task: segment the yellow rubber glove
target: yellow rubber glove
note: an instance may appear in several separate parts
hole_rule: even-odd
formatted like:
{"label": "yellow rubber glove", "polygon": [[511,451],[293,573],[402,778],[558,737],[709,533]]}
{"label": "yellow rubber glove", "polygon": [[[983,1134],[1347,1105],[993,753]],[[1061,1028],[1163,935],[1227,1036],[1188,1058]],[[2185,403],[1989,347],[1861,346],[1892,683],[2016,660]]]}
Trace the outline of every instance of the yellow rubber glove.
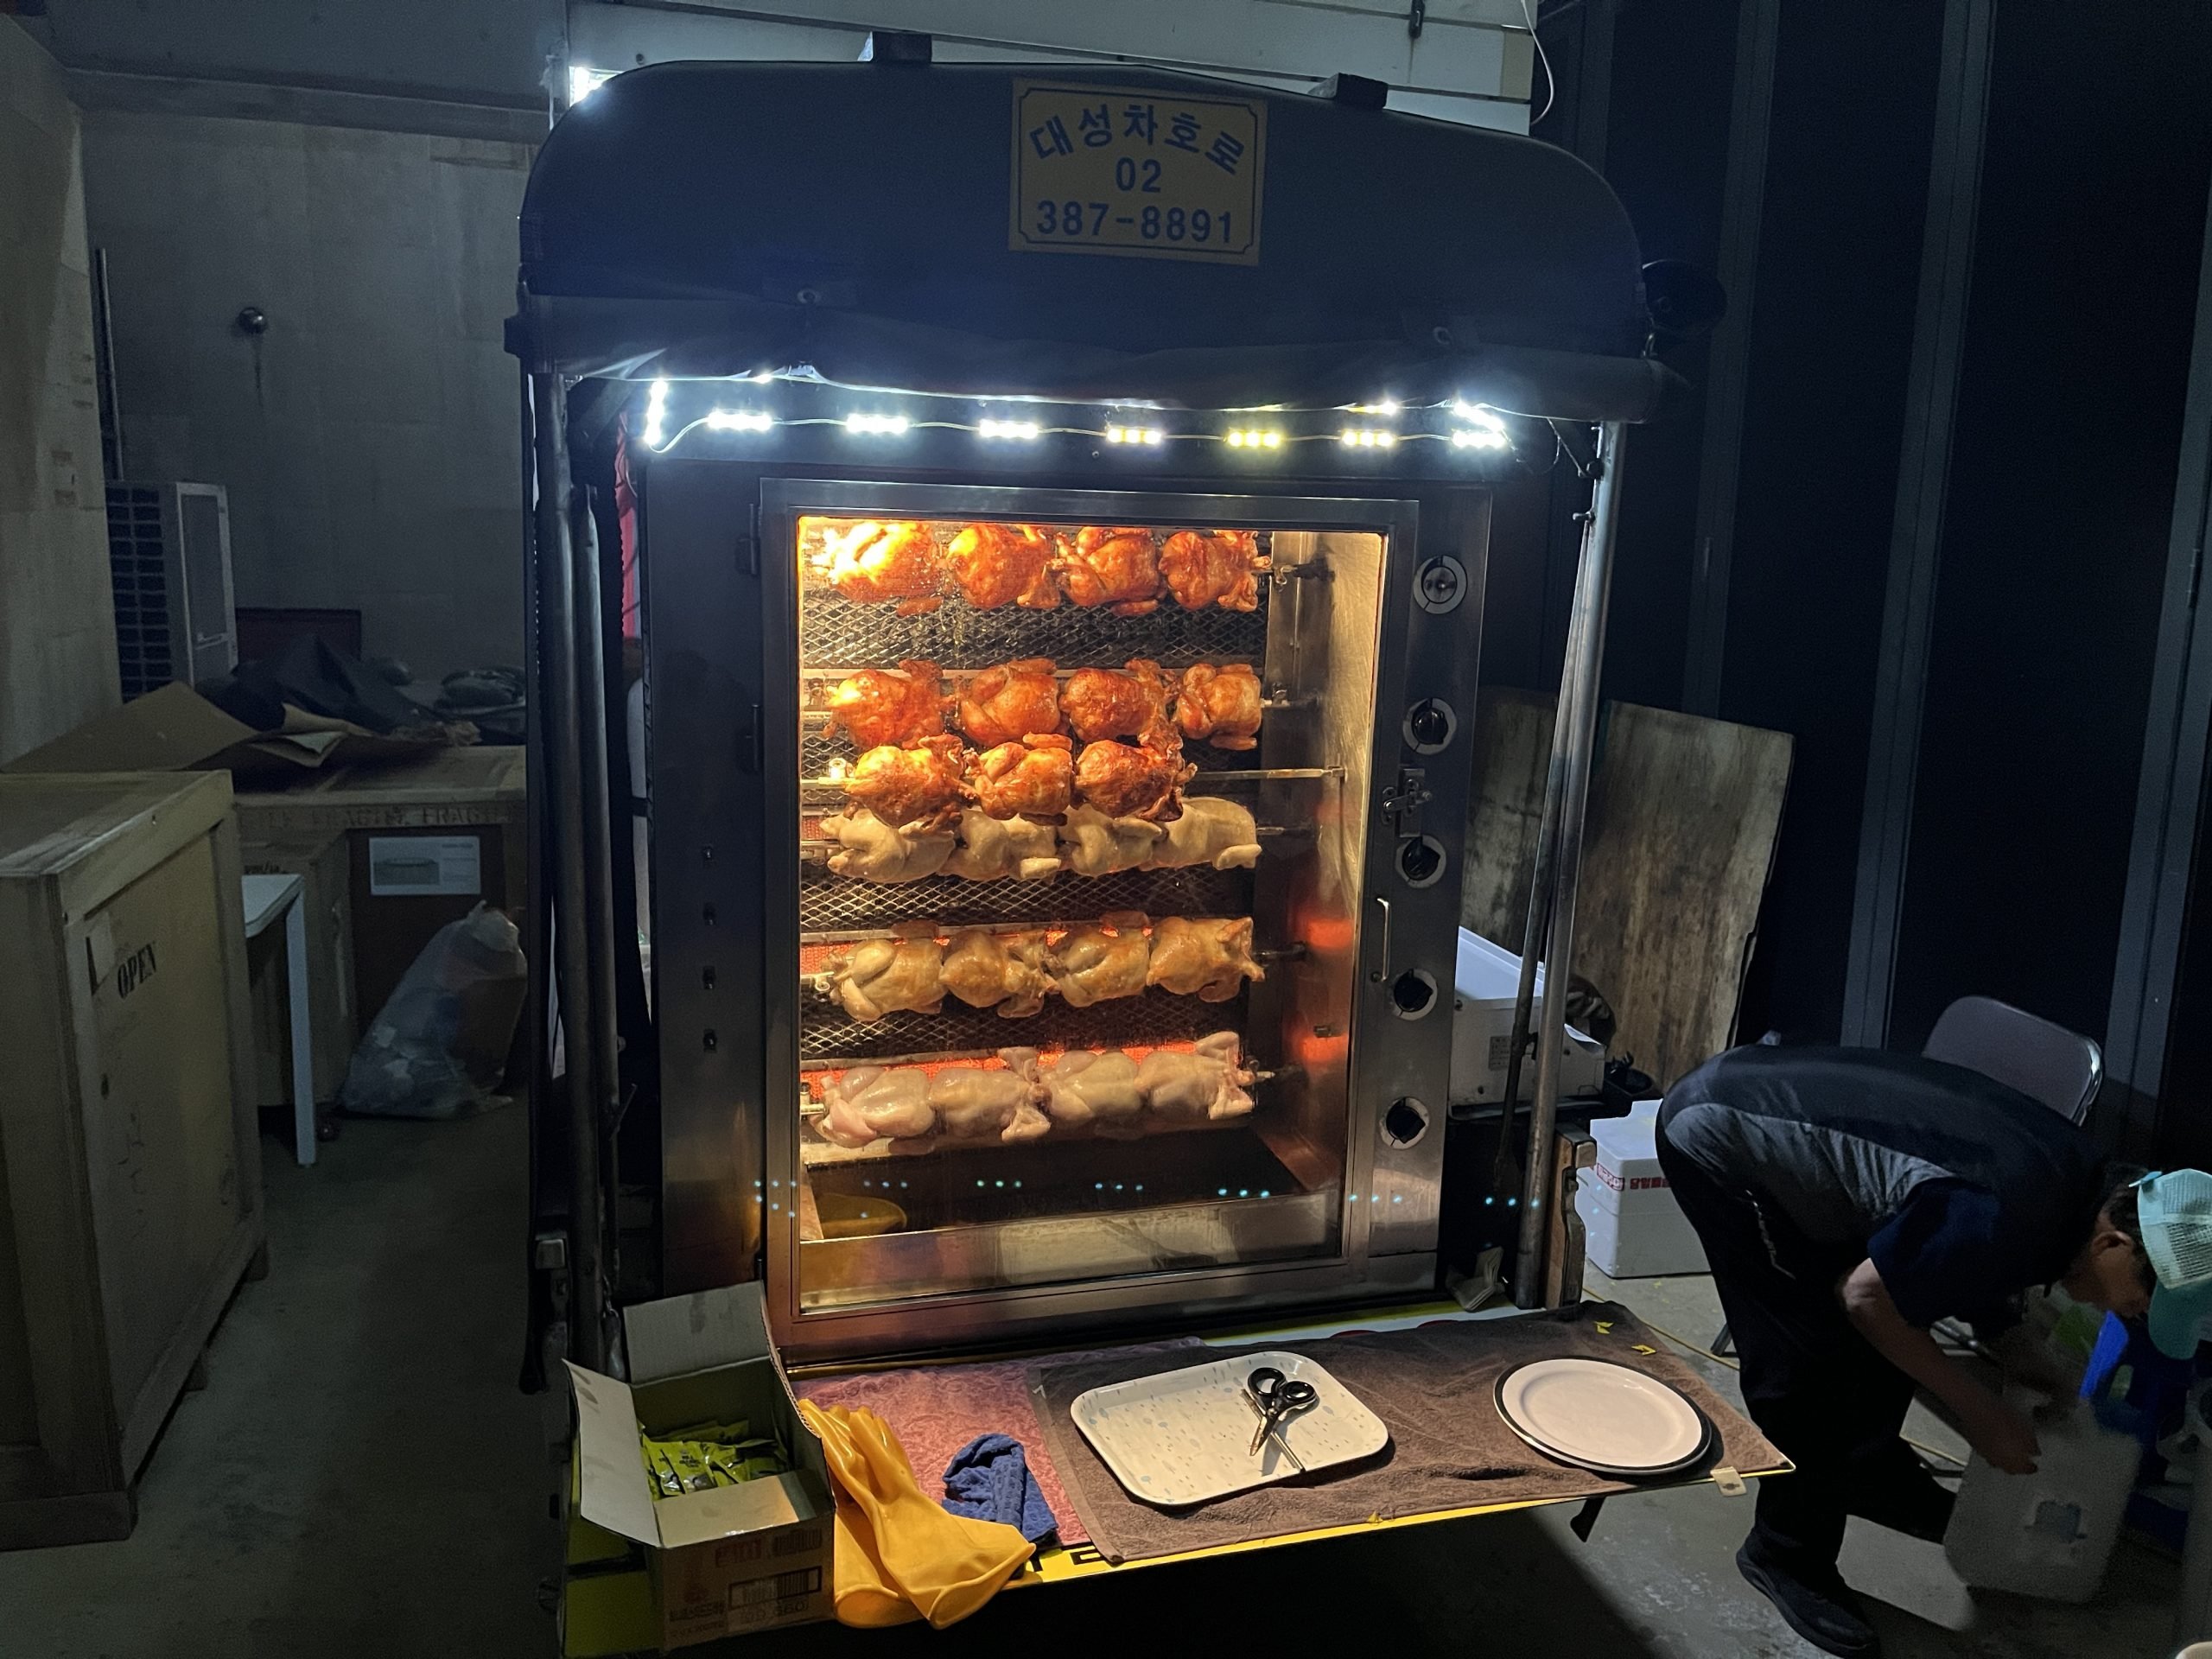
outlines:
{"label": "yellow rubber glove", "polygon": [[1014,1527],[951,1515],[921,1492],[900,1443],[880,1417],[866,1409],[823,1408],[803,1400],[798,1408],[805,1424],[823,1442],[830,1471],[837,1482],[833,1584],[836,1617],[848,1626],[874,1627],[906,1623],[918,1616],[941,1630],[975,1612],[998,1591],[1032,1554],[1032,1546]]}

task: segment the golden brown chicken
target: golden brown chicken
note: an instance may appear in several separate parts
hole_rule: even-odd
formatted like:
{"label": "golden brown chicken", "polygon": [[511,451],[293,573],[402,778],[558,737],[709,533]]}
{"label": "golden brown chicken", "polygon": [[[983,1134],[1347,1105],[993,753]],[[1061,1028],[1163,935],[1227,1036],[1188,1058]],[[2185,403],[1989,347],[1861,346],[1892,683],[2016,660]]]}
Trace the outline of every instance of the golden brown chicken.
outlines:
{"label": "golden brown chicken", "polygon": [[1235,997],[1247,979],[1257,982],[1264,972],[1250,954],[1254,925],[1249,918],[1214,920],[1168,918],[1160,921],[1154,931],[1147,982],[1183,996],[1194,995],[1207,1001],[1224,1001]]}
{"label": "golden brown chicken", "polygon": [[1075,771],[1071,741],[1063,734],[1043,734],[995,747],[976,758],[970,781],[976,802],[989,816],[1004,818],[1023,814],[1041,817],[1064,814],[1072,804]]}
{"label": "golden brown chicken", "polygon": [[866,750],[886,745],[904,745],[944,732],[943,678],[936,663],[909,658],[894,669],[864,669],[842,681],[830,694],[825,734],[846,731],[856,749]]}
{"label": "golden brown chicken", "polygon": [[1039,1013],[1053,982],[1046,970],[1046,946],[1042,933],[995,934],[981,929],[967,929],[955,934],[945,950],[942,978],[946,989],[972,1007],[995,1007],[1001,1018],[1024,1018]]}
{"label": "golden brown chicken", "polygon": [[929,831],[948,828],[957,820],[959,805],[969,794],[963,775],[968,753],[958,737],[948,734],[926,738],[910,747],[880,746],[861,753],[843,785],[850,799],[870,809],[880,821],[898,828]]}
{"label": "golden brown chicken", "polygon": [[1048,967],[1062,997],[1073,1007],[1086,1007],[1103,1001],[1141,995],[1146,986],[1150,946],[1144,930],[1147,918],[1137,912],[1111,912],[1095,924],[1084,924],[1071,929],[1051,955]]}
{"label": "golden brown chicken", "polygon": [[939,1012],[945,988],[942,977],[944,950],[932,937],[865,941],[833,960],[815,980],[818,987],[836,995],[853,1020],[868,1024],[893,1012],[911,1011],[933,1014]]}
{"label": "golden brown chicken", "polygon": [[982,749],[1019,741],[1031,734],[1058,732],[1061,728],[1058,689],[1051,658],[1037,658],[1014,661],[981,671],[961,688],[958,699],[958,719],[969,741]]}
{"label": "golden brown chicken", "polygon": [[898,600],[899,614],[914,615],[937,608],[943,571],[941,553],[925,527],[918,523],[865,521],[825,536],[820,563],[828,582],[842,597],[861,604]]}
{"label": "golden brown chicken", "polygon": [[1060,692],[1059,704],[1076,738],[1087,743],[1114,737],[1140,738],[1165,723],[1171,683],[1155,661],[1132,658],[1125,670],[1087,668],[1074,671]]}
{"label": "golden brown chicken", "polygon": [[956,536],[946,550],[945,562],[953,582],[971,607],[986,611],[1012,603],[1024,609],[1041,610],[1057,607],[1061,597],[1050,572],[1058,538],[1033,525],[984,523],[968,525]]}
{"label": "golden brown chicken", "polygon": [[1196,767],[1183,764],[1180,742],[1172,733],[1161,729],[1135,746],[1110,740],[1087,744],[1077,760],[1075,785],[1085,801],[1112,819],[1134,817],[1164,823],[1179,816],[1181,787],[1195,772]]}
{"label": "golden brown chicken", "polygon": [[1217,748],[1233,751],[1249,750],[1256,747],[1256,734],[1262,721],[1262,685],[1255,672],[1249,664],[1235,664],[1218,666],[1198,663],[1185,670],[1175,694],[1174,721],[1184,737],[1192,741],[1204,741]]}
{"label": "golden brown chicken", "polygon": [[1156,609],[1160,591],[1160,574],[1156,544],[1150,531],[1141,528],[1086,526],[1062,543],[1052,559],[1053,570],[1071,602],[1082,608],[1107,606],[1115,615],[1140,616]]}
{"label": "golden brown chicken", "polygon": [[1251,612],[1258,607],[1258,573],[1268,566],[1259,554],[1255,533],[1246,531],[1224,531],[1211,533],[1185,529],[1168,537],[1160,556],[1160,570],[1168,589],[1181,607],[1196,611],[1215,605],[1225,610]]}

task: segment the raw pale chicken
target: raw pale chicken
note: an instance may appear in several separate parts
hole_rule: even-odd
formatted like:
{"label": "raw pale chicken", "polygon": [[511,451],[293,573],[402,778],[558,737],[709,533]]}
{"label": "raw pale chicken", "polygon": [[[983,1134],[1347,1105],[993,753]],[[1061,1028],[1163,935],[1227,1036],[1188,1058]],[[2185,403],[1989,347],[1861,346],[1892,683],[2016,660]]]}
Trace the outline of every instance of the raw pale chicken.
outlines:
{"label": "raw pale chicken", "polygon": [[1077,760],[1075,782],[1085,802],[1114,818],[1135,817],[1163,822],[1175,818],[1181,808],[1181,787],[1197,770],[1183,762],[1180,741],[1161,729],[1137,746],[1110,740],[1087,744]]}
{"label": "raw pale chicken", "polygon": [[987,611],[1011,603],[1033,611],[1055,608],[1061,597],[1052,578],[1050,564],[1058,548],[1058,538],[1033,525],[987,523],[968,525],[955,537],[944,555],[952,579],[971,607]]}
{"label": "raw pale chicken", "polygon": [[1175,698],[1175,722],[1185,739],[1206,741],[1217,748],[1232,751],[1249,750],[1256,747],[1256,734],[1262,721],[1262,685],[1251,666],[1239,663],[1217,667],[1199,663],[1185,670]]}
{"label": "raw pale chicken", "polygon": [[1044,880],[1057,876],[1061,868],[1052,826],[1020,817],[996,819],[979,808],[970,808],[960,815],[957,846],[943,866],[945,873],[970,880]]}
{"label": "raw pale chicken", "polygon": [[868,522],[854,524],[842,532],[832,531],[825,537],[821,562],[828,582],[844,598],[861,604],[898,600],[899,614],[918,614],[938,607],[943,556],[925,526],[914,522]]}
{"label": "raw pale chicken", "polygon": [[970,782],[978,804],[988,815],[1003,818],[1023,813],[1039,817],[1058,816],[1071,806],[1076,771],[1071,739],[1059,734],[1043,734],[995,747],[976,758]]}
{"label": "raw pale chicken", "polygon": [[931,1084],[928,1096],[948,1135],[966,1140],[1002,1135],[1009,1128],[1020,1107],[1033,1104],[1036,1086],[1033,1076],[1033,1051],[1029,1051],[1033,1061],[1031,1076],[1013,1069],[1001,1070],[950,1065],[939,1071]]}
{"label": "raw pale chicken", "polygon": [[847,794],[887,823],[927,831],[950,827],[969,791],[963,775],[968,753],[958,737],[947,734],[927,738],[911,747],[877,746],[861,755],[843,785]]}
{"label": "raw pale chicken", "polygon": [[1072,1130],[1092,1127],[1105,1135],[1133,1134],[1144,1108],[1144,1096],[1136,1082],[1137,1065],[1128,1055],[1116,1049],[1100,1052],[1072,1050],[1046,1066],[1041,1076],[1046,1096],[1045,1107],[1055,1126]]}
{"label": "raw pale chicken", "polygon": [[1155,610],[1161,585],[1157,549],[1151,531],[1141,528],[1088,526],[1080,530],[1071,540],[1063,541],[1052,559],[1052,568],[1070,601],[1079,607],[1108,607],[1115,615],[1141,616]]}
{"label": "raw pale chicken", "polygon": [[825,988],[833,990],[854,1021],[872,1022],[893,1012],[911,1011],[934,1014],[940,1011],[945,987],[942,980],[943,949],[932,938],[866,941],[834,963],[817,980]]}
{"label": "raw pale chicken", "polygon": [[1084,668],[1071,672],[1058,701],[1075,737],[1086,743],[1116,737],[1139,738],[1165,725],[1170,683],[1155,661],[1132,658],[1125,670]]}
{"label": "raw pale chicken", "polygon": [[854,1068],[823,1085],[822,1093],[828,1109],[819,1128],[824,1138],[844,1147],[860,1147],[882,1138],[913,1138],[931,1134],[936,1126],[936,1112],[928,1101],[929,1079],[921,1071],[866,1066]]}
{"label": "raw pale chicken", "polygon": [[1147,860],[1146,868],[1166,869],[1205,864],[1217,869],[1254,867],[1261,852],[1253,814],[1239,804],[1222,798],[1186,798],[1181,815],[1166,826],[1166,835]]}
{"label": "raw pale chicken", "polygon": [[978,1008],[995,1007],[1001,1018],[1022,1018],[1038,1014],[1053,982],[1046,969],[1046,947],[1041,933],[994,934],[981,929],[967,929],[956,933],[946,948],[942,972],[944,987],[963,1002]]}
{"label": "raw pale chicken", "polygon": [[1268,562],[1259,556],[1255,533],[1243,531],[1223,531],[1211,534],[1185,529],[1168,537],[1160,557],[1160,571],[1175,601],[1186,610],[1200,610],[1215,604],[1226,610],[1250,612],[1258,608],[1257,573],[1268,568]]}
{"label": "raw pale chicken", "polygon": [[1255,1103],[1244,1087],[1255,1081],[1255,1074],[1240,1065],[1241,1046],[1236,1033],[1224,1031],[1200,1039],[1191,1053],[1155,1048],[1137,1069],[1136,1079],[1152,1112],[1167,1119],[1224,1121],[1249,1115]]}
{"label": "raw pale chicken", "polygon": [[886,883],[913,881],[938,873],[954,851],[954,836],[949,831],[915,833],[885,823],[865,807],[822,820],[823,830],[840,842],[842,849],[830,855],[829,865],[834,873],[855,879]]}
{"label": "raw pale chicken", "polygon": [[925,660],[906,660],[896,669],[864,669],[841,682],[830,695],[825,736],[843,729],[858,750],[907,744],[944,732],[943,680],[937,664]]}
{"label": "raw pale chicken", "polygon": [[1059,834],[1067,868],[1086,877],[1102,877],[1146,865],[1167,834],[1160,825],[1140,818],[1113,820],[1093,806],[1077,805],[1068,813]]}
{"label": "raw pale chicken", "polygon": [[1146,987],[1150,947],[1144,931],[1147,918],[1137,912],[1111,912],[1096,924],[1084,924],[1069,930],[1050,957],[1051,973],[1062,996],[1072,1007],[1086,1007],[1103,1001],[1139,995]]}
{"label": "raw pale chicken", "polygon": [[1225,1001],[1236,996],[1246,978],[1256,982],[1265,976],[1250,954],[1253,925],[1249,918],[1212,920],[1166,918],[1155,925],[1147,982],[1178,995],[1194,995],[1207,1001]]}
{"label": "raw pale chicken", "polygon": [[1020,740],[1033,734],[1057,733],[1062,728],[1058,690],[1052,659],[1039,658],[1017,660],[981,671],[961,688],[958,699],[960,723],[972,743],[983,749]]}

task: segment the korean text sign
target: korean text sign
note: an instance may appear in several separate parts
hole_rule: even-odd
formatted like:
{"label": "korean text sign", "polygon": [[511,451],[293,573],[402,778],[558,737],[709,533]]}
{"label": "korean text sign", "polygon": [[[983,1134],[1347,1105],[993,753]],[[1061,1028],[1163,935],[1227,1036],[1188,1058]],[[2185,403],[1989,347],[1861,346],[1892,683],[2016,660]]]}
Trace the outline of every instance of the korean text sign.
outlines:
{"label": "korean text sign", "polygon": [[1014,87],[1010,245],[1014,251],[1075,252],[1256,264],[1259,259],[1266,111],[1264,101],[1016,79]]}

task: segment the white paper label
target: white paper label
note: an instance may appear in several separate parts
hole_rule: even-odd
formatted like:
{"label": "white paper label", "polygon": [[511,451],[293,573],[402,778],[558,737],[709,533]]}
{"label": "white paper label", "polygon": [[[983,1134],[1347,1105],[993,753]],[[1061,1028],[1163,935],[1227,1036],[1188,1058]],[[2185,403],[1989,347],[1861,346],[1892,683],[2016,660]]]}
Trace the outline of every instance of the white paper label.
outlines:
{"label": "white paper label", "polygon": [[371,836],[369,843],[370,890],[372,895],[476,895],[481,893],[480,843],[475,836]]}

